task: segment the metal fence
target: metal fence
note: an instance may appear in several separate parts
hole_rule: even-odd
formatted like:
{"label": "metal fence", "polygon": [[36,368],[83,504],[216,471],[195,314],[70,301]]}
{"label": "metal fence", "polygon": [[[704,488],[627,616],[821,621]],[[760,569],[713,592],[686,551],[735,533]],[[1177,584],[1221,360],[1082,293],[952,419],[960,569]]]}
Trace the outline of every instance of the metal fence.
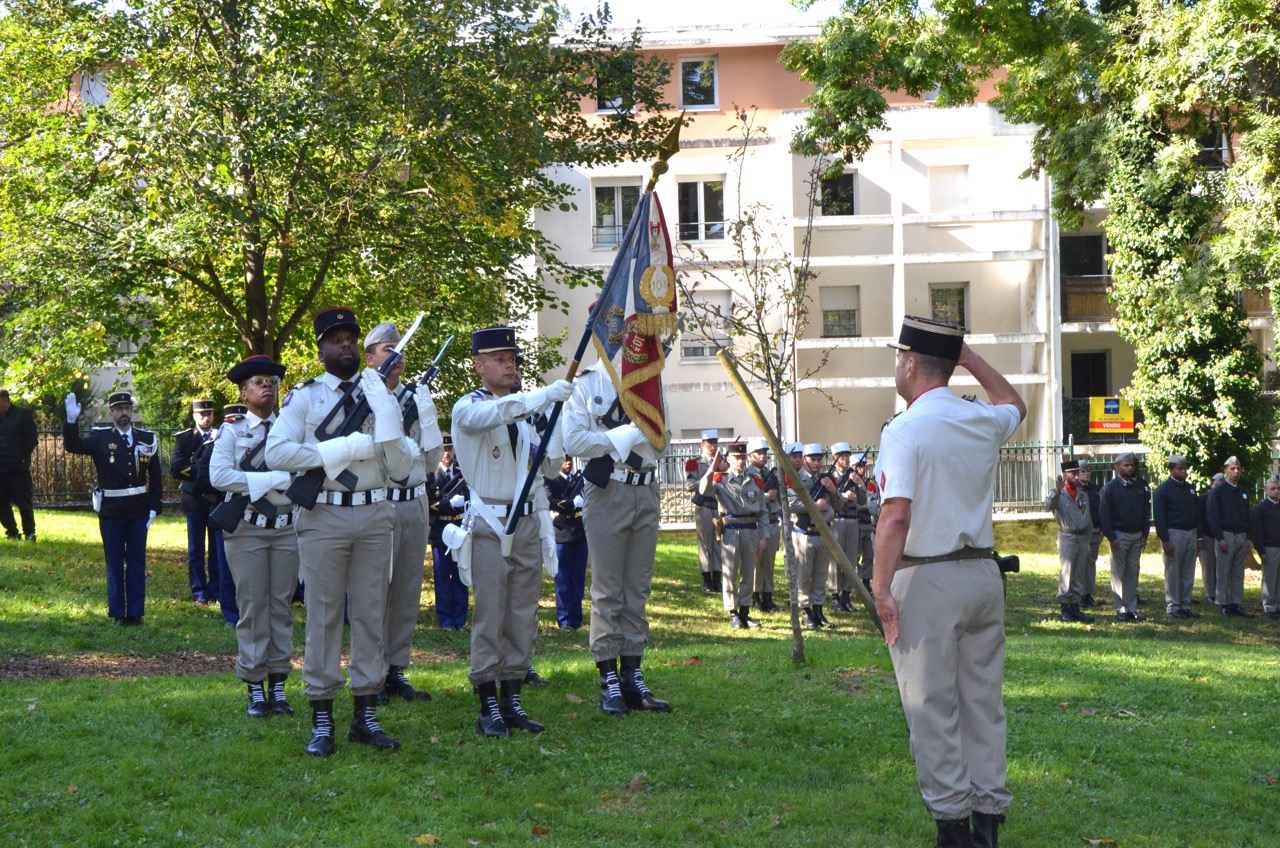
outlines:
{"label": "metal fence", "polygon": [[[96,483],[96,475],[90,457],[66,453],[63,444],[62,431],[53,431],[41,431],[32,458],[31,470],[35,492],[35,501],[38,506],[50,508],[90,507],[90,491]],[[159,453],[165,488],[163,497],[166,503],[177,503],[180,496],[176,481],[168,474],[169,460],[173,448],[174,434],[158,433]]]}

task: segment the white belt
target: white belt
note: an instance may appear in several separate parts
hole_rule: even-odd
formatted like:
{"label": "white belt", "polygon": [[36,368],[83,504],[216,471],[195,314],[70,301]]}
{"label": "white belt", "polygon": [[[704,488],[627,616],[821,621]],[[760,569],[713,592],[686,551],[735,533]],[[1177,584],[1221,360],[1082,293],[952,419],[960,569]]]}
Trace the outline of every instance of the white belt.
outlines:
{"label": "white belt", "polygon": [[139,486],[122,489],[103,489],[102,494],[106,497],[123,497],[141,495],[146,494],[148,490],[146,486]]}
{"label": "white belt", "polygon": [[[510,505],[506,503],[495,503],[491,504],[486,501],[484,503],[488,506],[497,517],[504,518],[508,515]],[[526,516],[531,515],[533,510],[531,501],[525,501],[520,510],[520,516]]]}
{"label": "white belt", "polygon": [[426,484],[424,483],[412,488],[393,488],[389,489],[389,499],[394,502],[411,501],[423,496],[426,492]]}
{"label": "white belt", "polygon": [[324,490],[318,495],[317,502],[330,505],[347,506],[359,506],[381,502],[387,499],[387,488],[380,488],[366,491],[347,492]]}
{"label": "white belt", "polygon": [[654,479],[654,471],[639,472],[616,468],[609,474],[610,478],[630,485],[646,485]]}
{"label": "white belt", "polygon": [[250,509],[245,511],[243,518],[246,522],[250,523],[260,528],[271,529],[282,529],[288,527],[292,524],[293,517],[291,512],[279,513],[272,519],[254,510]]}

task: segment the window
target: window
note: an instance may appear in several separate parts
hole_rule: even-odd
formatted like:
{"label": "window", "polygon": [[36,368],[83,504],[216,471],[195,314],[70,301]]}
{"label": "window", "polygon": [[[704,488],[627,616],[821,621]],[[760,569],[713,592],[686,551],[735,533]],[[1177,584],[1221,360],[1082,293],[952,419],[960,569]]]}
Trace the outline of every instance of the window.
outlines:
{"label": "window", "polygon": [[933,166],[928,168],[931,208],[931,212],[948,212],[964,210],[969,207],[969,200],[967,180],[968,172],[968,165],[952,165],[948,166]]}
{"label": "window", "polygon": [[714,56],[680,60],[680,70],[681,108],[692,109],[717,109],[718,99],[717,60]]}
{"label": "window", "polygon": [[1104,239],[1100,233],[1090,235],[1060,235],[1059,248],[1062,277],[1093,277],[1106,275],[1104,248]]}
{"label": "window", "polygon": [[968,328],[967,313],[967,283],[939,283],[930,285],[930,300],[931,316],[933,320],[945,322]]}
{"label": "window", "polygon": [[106,103],[108,98],[106,83],[106,75],[100,71],[96,73],[85,73],[81,75],[79,94],[80,99],[85,105],[100,106]]}
{"label": "window", "polygon": [[1227,147],[1227,140],[1222,126],[1218,124],[1211,124],[1208,130],[1198,138],[1198,151],[1194,159],[1195,163],[1206,170],[1223,170],[1225,167]]}
{"label": "window", "polygon": [[596,106],[598,112],[617,112],[630,113],[634,107],[633,71],[632,58],[624,56],[604,56],[596,81]]}
{"label": "window", "polygon": [[822,337],[827,338],[854,337],[860,336],[858,319],[859,313],[859,290],[857,286],[827,286],[819,288],[819,296],[822,315]]}
{"label": "window", "polygon": [[724,218],[723,177],[712,180],[701,180],[681,182],[677,184],[678,196],[679,238],[683,241],[716,240],[724,238]]}
{"label": "window", "polygon": [[821,212],[823,216],[845,216],[857,214],[855,189],[856,183],[856,172],[850,171],[833,178],[823,180],[821,188]]}
{"label": "window", "polygon": [[690,359],[714,358],[719,349],[728,345],[729,339],[723,328],[723,321],[720,316],[730,315],[732,301],[730,292],[726,290],[700,291],[693,295],[693,311],[701,327],[686,331],[683,335],[681,345],[681,358]]}
{"label": "window", "polygon": [[622,238],[639,201],[641,190],[639,184],[633,185],[597,185],[594,189],[594,197],[595,209],[594,213],[593,246],[614,246],[621,243]]}

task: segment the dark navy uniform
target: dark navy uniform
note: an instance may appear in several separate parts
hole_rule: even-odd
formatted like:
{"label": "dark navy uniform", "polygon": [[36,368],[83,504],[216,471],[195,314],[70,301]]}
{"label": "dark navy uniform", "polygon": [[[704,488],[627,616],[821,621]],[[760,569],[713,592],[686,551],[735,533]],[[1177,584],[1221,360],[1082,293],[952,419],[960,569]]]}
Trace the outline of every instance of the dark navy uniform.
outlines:
{"label": "dark navy uniform", "polygon": [[[141,624],[145,609],[146,547],[148,526],[152,517],[162,512],[162,479],[157,439],[154,433],[132,427],[125,434],[114,427],[93,429],[87,437],[81,437],[77,422],[64,424],[64,448],[69,453],[91,456],[96,468],[101,495],[101,506],[98,512],[106,562],[109,617],[123,624]],[[110,405],[133,402],[126,392],[111,395]]]}
{"label": "dark navy uniform", "polygon": [[583,500],[583,480],[581,470],[544,480],[544,485],[551,509],[555,514],[553,521],[559,568],[555,577],[557,620],[561,628],[577,630],[582,627],[583,619],[582,605],[584,594],[588,552],[587,540],[582,518]]}
{"label": "dark navy uniform", "polygon": [[[470,491],[456,461],[447,466],[443,462],[428,480],[430,523],[429,538],[433,556],[436,616],[440,629],[460,631],[466,628],[469,600],[469,590],[459,576],[457,564],[441,536],[448,525],[460,526]],[[449,436],[444,435],[444,448],[452,456],[452,442]]]}
{"label": "dark navy uniform", "polygon": [[[209,525],[209,512],[216,501],[197,491],[196,476],[196,461],[204,449],[212,442],[215,430],[212,426],[203,430],[196,425],[175,435],[169,473],[179,482],[182,508],[186,516],[189,579],[193,600],[201,604],[219,601],[220,579],[225,570],[225,562],[222,557],[221,530]],[[201,399],[192,402],[193,414],[213,412],[213,400]]]}

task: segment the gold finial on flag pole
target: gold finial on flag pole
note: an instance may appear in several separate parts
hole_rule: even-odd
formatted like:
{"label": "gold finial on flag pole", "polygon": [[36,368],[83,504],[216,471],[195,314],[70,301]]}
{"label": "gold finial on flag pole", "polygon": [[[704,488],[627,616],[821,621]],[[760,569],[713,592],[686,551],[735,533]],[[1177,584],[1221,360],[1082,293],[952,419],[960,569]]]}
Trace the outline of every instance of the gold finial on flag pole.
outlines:
{"label": "gold finial on flag pole", "polygon": [[667,160],[679,151],[679,134],[684,122],[684,114],[682,110],[671,129],[658,146],[658,160],[651,166],[651,177],[646,186],[645,190],[646,194],[653,191],[660,176],[668,171]]}

